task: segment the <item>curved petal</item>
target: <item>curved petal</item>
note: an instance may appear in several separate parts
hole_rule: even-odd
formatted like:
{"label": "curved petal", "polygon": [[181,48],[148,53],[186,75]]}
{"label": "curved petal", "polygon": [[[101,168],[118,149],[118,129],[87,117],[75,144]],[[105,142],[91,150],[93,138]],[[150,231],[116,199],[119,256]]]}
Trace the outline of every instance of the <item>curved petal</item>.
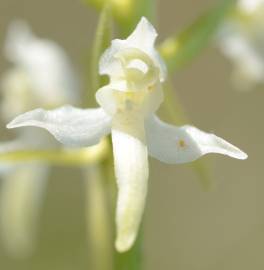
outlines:
{"label": "curved petal", "polygon": [[117,231],[116,248],[119,252],[124,252],[130,249],[136,238],[140,224],[145,205],[145,201],[147,192],[148,176],[148,158],[147,147],[144,141],[144,130],[143,125],[136,123],[127,127],[123,124],[114,127],[112,131],[113,150],[114,154],[115,171],[117,179],[118,191],[116,218]]}
{"label": "curved petal", "polygon": [[166,67],[163,61],[160,57],[157,51],[155,50],[154,45],[157,35],[156,31],[149,21],[143,16],[136,28],[133,32],[128,38],[124,40],[116,39],[112,41],[111,47],[106,50],[102,56],[100,60],[99,67],[100,74],[108,75],[111,77],[116,76],[117,74],[121,77],[123,74],[121,65],[119,61],[115,57],[116,53],[122,50],[132,48],[138,49],[142,51],[148,55],[152,58],[155,64],[160,70],[160,77],[161,81],[164,81],[166,76]]}
{"label": "curved petal", "polygon": [[152,48],[158,35],[157,32],[151,23],[144,17],[142,17],[135,29],[131,34],[126,40],[132,46],[141,49],[146,52]]}
{"label": "curved petal", "polygon": [[142,17],[136,28],[132,34],[127,38],[127,42],[133,46],[131,47],[134,47],[143,50],[143,51],[151,56],[156,64],[160,69],[161,73],[161,80],[164,81],[166,77],[167,71],[165,63],[163,61],[158,53],[155,49],[154,47],[156,39],[158,35],[157,31],[155,29],[151,23],[144,17]]}
{"label": "curved petal", "polygon": [[7,125],[7,128],[12,128],[32,126],[43,128],[49,131],[57,140],[66,145],[73,146],[90,146],[98,143],[102,137],[110,133],[111,119],[101,108],[95,109],[80,109],[69,106],[65,106],[57,109],[48,111],[41,109],[34,110],[21,115],[16,118]]}
{"label": "curved petal", "polygon": [[43,192],[46,185],[47,167],[38,163],[32,163],[28,164],[25,164],[18,166],[11,172],[5,175],[1,185],[0,208],[0,222],[1,228],[0,233],[6,248],[9,253],[20,257],[30,255],[34,249],[36,234],[36,223],[38,220],[39,209],[41,205]]}
{"label": "curved petal", "polygon": [[239,159],[246,159],[247,155],[239,149],[216,135],[204,132],[192,126],[188,126],[178,127],[167,124],[163,122],[157,117],[155,116],[146,121],[146,132],[149,154],[160,161],[172,164],[175,163],[180,163],[191,162],[208,153],[217,153],[230,156],[231,157]]}

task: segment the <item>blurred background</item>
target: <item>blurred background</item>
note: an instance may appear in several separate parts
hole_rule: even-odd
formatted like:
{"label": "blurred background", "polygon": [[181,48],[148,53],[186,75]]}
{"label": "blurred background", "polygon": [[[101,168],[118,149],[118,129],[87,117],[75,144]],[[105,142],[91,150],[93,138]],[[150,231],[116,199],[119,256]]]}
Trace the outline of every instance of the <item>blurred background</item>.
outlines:
{"label": "blurred background", "polygon": [[[210,192],[203,190],[195,173],[186,165],[166,165],[154,160],[150,161],[150,185],[145,217],[144,261],[146,270],[174,269],[187,270],[233,270],[264,269],[263,251],[264,247],[264,188],[263,179],[264,173],[263,158],[264,146],[263,142],[264,130],[262,122],[264,92],[261,88],[250,92],[240,92],[234,89],[230,81],[231,65],[212,44],[200,56],[173,77],[174,86],[192,123],[203,130],[213,132],[233,143],[249,154],[249,160],[241,161],[218,155],[212,155],[202,158],[209,163],[214,183]],[[37,249],[31,257],[26,259],[15,259],[8,255],[3,247],[0,248],[0,269],[11,270],[59,270],[76,269],[81,270],[88,269],[90,252],[86,239],[86,233],[83,184],[80,171],[76,168],[57,167],[52,170],[39,221]],[[65,49],[83,80],[85,79],[84,67],[86,54],[92,41],[97,21],[97,13],[93,8],[89,8],[77,0],[38,1],[34,0],[0,0],[0,46],[3,47],[7,27],[12,20],[18,18],[28,21],[36,35],[56,41]],[[213,4],[211,0],[193,0],[177,1],[163,0],[159,2],[158,26],[159,41],[189,24],[208,7]],[[8,63],[0,53],[0,75],[8,68]],[[2,121],[0,130],[1,138],[9,138]]]}

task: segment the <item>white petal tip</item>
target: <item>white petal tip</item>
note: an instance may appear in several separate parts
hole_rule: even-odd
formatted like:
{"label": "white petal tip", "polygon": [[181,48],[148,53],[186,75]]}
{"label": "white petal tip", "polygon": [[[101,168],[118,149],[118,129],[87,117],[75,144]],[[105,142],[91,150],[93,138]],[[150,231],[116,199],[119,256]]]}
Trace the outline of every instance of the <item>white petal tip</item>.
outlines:
{"label": "white petal tip", "polygon": [[148,19],[144,16],[142,16],[139,23],[149,23]]}
{"label": "white petal tip", "polygon": [[123,253],[128,251],[133,245],[135,241],[136,235],[134,234],[132,235],[123,235],[118,237],[115,243],[115,247],[118,252]]}
{"label": "white petal tip", "polygon": [[226,148],[224,150],[225,153],[222,153],[229,156],[230,157],[241,160],[244,160],[248,158],[248,155],[244,152],[235,146],[230,144],[226,142]]}
{"label": "white petal tip", "polygon": [[15,122],[13,121],[12,121],[6,125],[7,130],[8,129],[11,129],[16,127],[16,124],[12,122]]}
{"label": "white petal tip", "polygon": [[235,149],[231,151],[229,150],[230,151],[225,151],[221,153],[222,152],[215,152],[218,153],[223,154],[229,156],[229,157],[241,160],[246,160],[248,157],[248,155],[242,151],[238,149]]}
{"label": "white petal tip", "polygon": [[35,110],[27,112],[18,116],[15,118],[9,123],[5,126],[9,129],[21,127],[26,126],[38,126],[38,122],[42,120],[45,116],[45,111],[41,109],[35,109]]}
{"label": "white petal tip", "polygon": [[138,28],[142,28],[149,31],[153,32],[154,36],[156,37],[158,35],[154,27],[150,21],[145,17],[144,16],[142,17],[141,18],[137,26]]}
{"label": "white petal tip", "polygon": [[6,128],[9,129],[17,128],[23,126],[23,123],[20,122],[18,118],[15,118],[15,119],[11,121],[11,122],[6,125]]}
{"label": "white petal tip", "polygon": [[248,157],[248,156],[245,152],[241,151],[240,152],[236,154],[235,158],[242,160],[246,160]]}

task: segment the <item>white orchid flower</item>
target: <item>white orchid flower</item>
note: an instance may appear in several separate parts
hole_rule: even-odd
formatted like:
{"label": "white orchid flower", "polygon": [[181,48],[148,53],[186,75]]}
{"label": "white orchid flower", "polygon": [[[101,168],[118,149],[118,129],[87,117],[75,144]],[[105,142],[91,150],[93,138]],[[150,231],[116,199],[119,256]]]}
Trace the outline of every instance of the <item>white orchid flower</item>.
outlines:
{"label": "white orchid flower", "polygon": [[[79,97],[77,79],[72,69],[70,61],[62,48],[52,41],[41,39],[35,36],[25,22],[19,21],[12,23],[8,30],[5,46],[5,57],[14,65],[1,77],[0,86],[1,101],[0,105],[1,115],[5,121],[9,121],[15,116],[22,113],[40,106],[47,108],[54,108],[70,102],[77,103]],[[20,256],[30,254],[34,245],[35,227],[39,210],[41,198],[46,185],[48,166],[45,164],[37,162],[30,162],[32,163],[8,164],[1,165],[0,173],[2,178],[0,200],[0,222],[1,228],[0,232],[8,251],[12,254]],[[51,137],[45,132],[35,129],[22,129],[17,131],[16,138],[12,141],[4,142],[0,144],[0,152],[5,153],[16,150],[29,149],[35,149],[53,147],[59,147]]]}
{"label": "white orchid flower", "polygon": [[240,0],[237,4],[236,13],[226,20],[226,21],[220,29],[218,37],[220,49],[225,55],[233,61],[234,65],[234,69],[232,78],[235,85],[238,89],[247,90],[253,88],[253,87],[264,83],[264,40],[263,36],[264,18],[264,0]]}
{"label": "white orchid flower", "polygon": [[148,165],[148,155],[164,162],[172,164],[190,162],[208,153],[218,153],[239,159],[244,159],[248,156],[236,147],[215,135],[206,133],[192,126],[177,127],[162,122],[155,114],[163,99],[162,87],[161,83],[165,80],[166,74],[165,66],[154,46],[157,35],[156,31],[146,18],[142,18],[133,33],[125,40],[114,39],[111,45],[102,56],[100,62],[100,74],[105,74],[109,76],[111,82],[97,91],[96,96],[97,101],[101,107],[94,109],[80,109],[68,106],[49,111],[38,109],[23,114],[14,119],[7,127],[12,128],[30,126],[40,127],[46,129],[61,143],[74,146],[88,146],[98,143],[102,137],[111,133],[112,137],[115,168],[115,173],[117,178],[118,192],[116,219],[117,230],[116,247],[118,251],[123,252],[128,250],[134,243],[139,227],[145,204],[149,172]]}

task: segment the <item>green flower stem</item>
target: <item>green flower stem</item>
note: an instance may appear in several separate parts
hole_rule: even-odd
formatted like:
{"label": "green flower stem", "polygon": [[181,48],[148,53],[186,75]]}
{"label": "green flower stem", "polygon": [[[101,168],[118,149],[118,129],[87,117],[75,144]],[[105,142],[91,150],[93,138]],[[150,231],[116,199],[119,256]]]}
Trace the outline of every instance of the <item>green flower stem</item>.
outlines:
{"label": "green flower stem", "polygon": [[[168,82],[164,85],[165,93],[165,99],[161,109],[161,114],[166,118],[170,120],[173,124],[178,125],[183,125],[189,123],[190,123],[186,114],[181,104],[177,95],[176,91],[174,91],[170,82]],[[207,164],[201,159],[199,159],[187,165],[188,166],[192,168],[198,177],[202,187],[204,190],[208,190],[211,188],[212,184],[212,180],[210,175],[210,171]]]}
{"label": "green flower stem", "polygon": [[[108,150],[104,159],[99,160],[90,165],[84,170],[87,197],[86,202],[86,215],[89,239],[89,243],[91,248],[91,269],[96,270],[114,270],[114,242],[113,237],[114,231],[112,205],[112,190],[109,186],[109,180],[106,173],[107,165],[111,151],[110,141],[107,137],[106,142]],[[86,106],[90,107],[95,105],[95,93],[105,82],[105,77],[99,76],[99,61],[102,53],[110,44],[112,32],[112,23],[111,19],[112,15],[112,6],[106,1],[102,2],[103,8],[100,14],[91,51],[88,75],[89,82],[86,84],[90,87],[87,90]],[[109,179],[114,183],[113,179]]]}
{"label": "green flower stem", "polygon": [[93,164],[95,165],[90,165],[84,170],[85,175],[86,193],[87,193],[86,200],[86,209],[87,213],[86,216],[88,227],[89,236],[91,249],[91,262],[93,270],[113,270],[113,256],[114,252],[113,243],[113,234],[111,218],[111,207],[109,204],[108,192],[106,183],[106,179],[104,178],[103,169],[100,164]]}
{"label": "green flower stem", "polygon": [[100,15],[95,35],[94,41],[92,47],[90,67],[90,83],[91,87],[87,92],[88,95],[87,100],[88,105],[94,105],[94,99],[96,91],[105,83],[105,78],[99,75],[99,60],[102,53],[110,44],[111,37],[112,33],[111,10],[111,6],[108,4],[106,4],[103,9]]}
{"label": "green flower stem", "polygon": [[47,162],[51,164],[57,165],[70,166],[78,166],[97,163],[106,159],[109,151],[110,151],[109,146],[108,140],[104,139],[99,144],[94,146],[85,148],[77,149],[69,149],[47,150],[24,150],[14,151],[6,153],[0,153],[0,161],[9,163],[10,162],[17,162],[40,161]]}

